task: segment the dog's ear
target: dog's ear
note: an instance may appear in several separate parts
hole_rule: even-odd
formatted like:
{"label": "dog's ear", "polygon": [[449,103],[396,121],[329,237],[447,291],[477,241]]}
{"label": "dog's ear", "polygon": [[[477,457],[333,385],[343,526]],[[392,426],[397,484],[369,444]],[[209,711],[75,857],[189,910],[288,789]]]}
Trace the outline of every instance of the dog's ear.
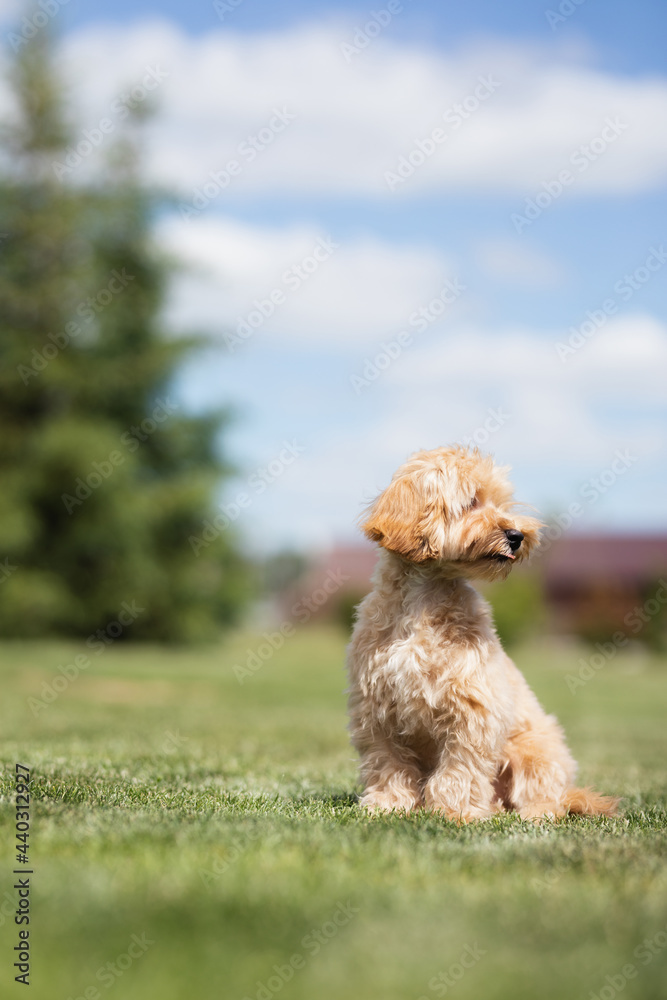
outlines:
{"label": "dog's ear", "polygon": [[370,507],[362,522],[361,527],[366,536],[386,548],[416,562],[421,562],[433,556],[428,541],[422,530],[425,513],[425,502],[413,480],[407,476],[402,476],[390,484]]}

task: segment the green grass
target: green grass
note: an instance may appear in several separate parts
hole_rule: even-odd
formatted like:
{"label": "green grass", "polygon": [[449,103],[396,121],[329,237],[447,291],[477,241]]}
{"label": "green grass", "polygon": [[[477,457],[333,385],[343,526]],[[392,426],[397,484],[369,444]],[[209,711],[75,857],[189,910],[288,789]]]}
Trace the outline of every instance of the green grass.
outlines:
{"label": "green grass", "polygon": [[[32,766],[32,951],[32,998],[105,997],[142,1000],[254,998],[288,1000],[465,998],[589,998],[591,994],[648,1000],[667,996],[667,906],[664,738],[666,663],[637,653],[621,653],[572,696],[563,679],[577,668],[578,650],[523,649],[515,657],[546,706],[560,716],[581,766],[581,781],[624,796],[621,818],[528,823],[510,815],[460,828],[434,816],[368,818],[355,803],[355,761],[346,736],[342,636],[334,631],[302,629],[241,686],[232,670],[261,639],[236,635],[221,649],[191,652],[116,646],[107,650],[36,717],[27,705],[81,649],[55,644],[6,644],[2,647],[3,871],[0,995],[23,995],[12,981],[14,836],[13,771],[16,760]],[[151,943],[118,977],[103,968],[126,954],[133,934]]]}

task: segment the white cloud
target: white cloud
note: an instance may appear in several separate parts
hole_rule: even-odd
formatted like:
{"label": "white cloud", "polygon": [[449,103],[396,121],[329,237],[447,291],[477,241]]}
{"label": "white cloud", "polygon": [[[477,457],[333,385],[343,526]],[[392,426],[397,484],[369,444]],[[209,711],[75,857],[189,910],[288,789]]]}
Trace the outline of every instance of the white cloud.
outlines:
{"label": "white cloud", "polygon": [[[600,135],[609,117],[628,126],[586,170],[577,168],[570,192],[576,195],[645,190],[663,182],[667,175],[667,134],[655,125],[667,116],[667,80],[616,76],[538,47],[497,42],[446,55],[379,39],[348,66],[339,47],[349,36],[349,25],[333,22],[293,27],[276,33],[246,34],[217,30],[196,38],[188,37],[173,26],[161,22],[128,27],[88,28],[66,38],[63,52],[88,125],[107,112],[116,94],[156,64],[170,75],[157,89],[164,110],[152,129],[149,151],[150,175],[190,193],[234,158],[243,168],[227,189],[240,194],[260,191],[390,196],[384,174],[439,125],[449,137],[400,190],[408,195],[437,190],[481,189],[530,196],[568,164],[573,152]],[[268,125],[276,108],[297,116],[251,163],[239,151],[239,144]],[[473,95],[481,77],[495,80],[500,86],[466,118],[442,116]]]}
{"label": "white cloud", "polygon": [[[243,378],[251,377],[260,396],[275,379],[271,364],[262,359],[267,344],[314,348],[335,361],[330,375],[326,359],[316,375],[315,396],[299,416],[289,408],[283,419],[280,399],[303,397],[302,375],[281,369],[281,396],[272,395],[273,419],[267,412],[257,425],[257,455],[261,457],[264,436],[305,432],[311,413],[341,414],[341,420],[327,417],[308,452],[265,501],[257,501],[250,518],[258,544],[296,543],[326,545],[337,537],[351,537],[360,505],[388,480],[394,468],[416,449],[469,438],[522,469],[522,496],[549,511],[569,494],[561,479],[566,468],[576,484],[606,467],[617,447],[628,447],[652,465],[664,446],[655,421],[656,408],[665,409],[664,374],[667,367],[667,327],[650,314],[626,313],[612,316],[563,361],[555,347],[569,338],[570,330],[555,329],[550,334],[530,328],[472,326],[464,295],[445,326],[430,326],[357,395],[349,382],[405,322],[408,312],[431,296],[443,276],[457,271],[433,249],[413,250],[366,239],[343,244],[256,333],[253,353],[237,355],[243,361],[238,400],[244,400]],[[166,219],[159,232],[160,243],[204,273],[181,280],[171,311],[172,323],[198,320],[204,328],[234,326],[236,318],[280,284],[282,273],[309,253],[323,233],[309,226],[274,229],[203,215],[193,220]],[[502,413],[501,428],[489,434],[487,420],[491,410]],[[214,377],[211,391],[221,392]]]}
{"label": "white cloud", "polygon": [[[556,353],[554,343],[567,337],[561,332],[552,339],[528,330],[483,331],[459,329],[436,343],[418,344],[382,376],[391,384],[420,401],[419,415],[440,412],[442,425],[448,423],[458,431],[462,412],[469,421],[475,406],[479,409],[483,400],[503,407],[512,416],[497,436],[521,434],[522,454],[537,464],[559,460],[570,462],[586,461],[595,453],[602,458],[606,450],[627,443],[647,454],[661,445],[654,422],[641,415],[648,407],[665,406],[664,373],[667,368],[667,327],[652,316],[638,314],[613,317],[573,355],[563,362]],[[610,423],[604,407],[619,408],[627,415],[620,430]]]}
{"label": "white cloud", "polygon": [[[310,438],[306,452],[289,474],[256,503],[248,522],[259,547],[286,544],[326,547],[336,540],[359,538],[354,524],[363,506],[388,482],[395,469],[415,450],[469,439],[513,467],[519,498],[550,514],[579,499],[581,485],[610,466],[618,449],[627,449],[633,458],[627,476],[583,513],[578,527],[628,523],[627,504],[632,502],[634,522],[661,524],[660,503],[645,485],[664,462],[666,446],[656,414],[665,414],[664,372],[667,368],[667,327],[652,316],[637,314],[613,318],[565,365],[557,357],[553,344],[563,331],[550,338],[534,330],[473,330],[458,326],[443,336],[420,339],[364,391],[369,395],[355,397],[344,377],[321,381],[317,389],[325,409],[340,412],[340,421]],[[276,413],[275,437],[287,426]],[[299,393],[298,375],[286,392]]]}
{"label": "white cloud", "polygon": [[[225,219],[200,217],[191,220],[165,219],[158,233],[159,244],[183,259],[192,270],[176,282],[168,313],[171,327],[195,325],[213,332],[236,331],[240,321],[250,322],[251,329],[260,318],[257,336],[330,348],[375,345],[382,337],[397,333],[412,311],[434,298],[447,278],[456,276],[454,265],[434,249],[395,245],[368,237],[338,244],[316,227],[296,226],[286,229],[270,229]],[[271,306],[271,294],[278,291],[282,299]],[[260,309],[267,313],[274,310],[265,320],[258,315]]]}

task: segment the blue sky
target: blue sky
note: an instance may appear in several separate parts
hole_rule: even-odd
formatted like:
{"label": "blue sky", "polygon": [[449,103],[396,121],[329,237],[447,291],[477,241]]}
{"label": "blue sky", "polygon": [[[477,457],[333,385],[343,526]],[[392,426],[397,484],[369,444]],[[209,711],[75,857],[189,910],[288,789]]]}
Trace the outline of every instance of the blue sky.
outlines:
{"label": "blue sky", "polygon": [[[438,3],[433,0],[405,0],[403,14],[388,29],[388,34],[399,40],[437,47],[445,51],[474,37],[495,36],[541,41],[548,31],[555,39],[562,35],[594,44],[599,64],[626,73],[665,72],[664,42],[667,29],[667,8],[658,0],[629,4],[623,0],[585,0],[580,5],[573,1],[574,12],[562,21],[552,18],[553,28],[545,12],[552,11],[559,16],[559,3],[545,4],[528,0],[499,3],[495,0],[474,0],[469,4]],[[277,30],[310,20],[343,16],[351,24],[362,24],[373,9],[380,10],[387,6],[381,2],[375,5],[353,2],[335,3],[286,0],[278,4],[269,0],[244,0],[220,20],[213,3],[188,4],[178,0],[155,2],[124,0],[113,2],[70,0],[62,12],[69,29],[104,22],[126,23],[144,18],[169,18],[193,35],[206,34],[221,24],[239,31],[250,32]]]}
{"label": "blue sky", "polygon": [[[201,409],[227,402],[237,414],[226,444],[242,471],[221,500],[230,504],[240,490],[252,495],[236,526],[258,550],[290,545],[315,549],[355,538],[355,516],[410,451],[462,439],[473,440],[513,467],[518,494],[552,516],[566,510],[600,474],[606,484],[585,504],[572,530],[665,530],[665,367],[667,360],[666,204],[667,160],[667,8],[659,2],[507,3],[342,3],[243,1],[219,17],[212,3],[69,2],[56,17],[78,120],[92,128],[124,88],[143,79],[148,67],[161,66],[165,80],[154,88],[162,110],[147,140],[147,177],[169,184],[180,198],[180,210],[161,220],[156,238],[189,264],[168,305],[168,324],[208,330],[212,348],[181,373],[177,388],[184,407]],[[281,301],[250,337],[234,345],[232,333],[273,294]],[[430,314],[448,281],[464,289],[438,316]],[[313,266],[297,289],[285,284],[286,271]],[[270,466],[265,490],[248,487],[252,471]],[[264,135],[254,159],[241,152],[244,140]],[[209,176],[239,163],[224,188]],[[430,317],[423,331],[409,322],[419,308]],[[403,157],[411,176],[390,186]],[[287,463],[285,442],[296,443],[298,455]],[[353,379],[388,363],[361,386]],[[526,222],[526,205],[537,202],[536,216]],[[81,179],[95,162],[93,155],[79,169]],[[395,354],[402,330],[412,338]],[[555,197],[559,174],[571,177]],[[617,452],[631,456],[622,471]]]}

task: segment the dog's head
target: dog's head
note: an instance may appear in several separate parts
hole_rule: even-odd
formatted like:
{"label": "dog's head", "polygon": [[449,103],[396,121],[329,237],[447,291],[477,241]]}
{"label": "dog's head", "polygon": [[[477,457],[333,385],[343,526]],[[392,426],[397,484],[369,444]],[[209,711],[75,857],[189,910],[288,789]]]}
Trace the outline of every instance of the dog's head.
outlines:
{"label": "dog's head", "polygon": [[512,501],[512,487],[506,477],[508,469],[496,466],[490,456],[482,456],[478,450],[454,446],[415,453],[395,474],[390,484],[364,515],[362,529],[371,540],[415,563],[431,561],[440,565],[447,575],[493,579],[506,577],[512,566],[527,557],[538,542],[539,520],[516,513],[518,505]]}

